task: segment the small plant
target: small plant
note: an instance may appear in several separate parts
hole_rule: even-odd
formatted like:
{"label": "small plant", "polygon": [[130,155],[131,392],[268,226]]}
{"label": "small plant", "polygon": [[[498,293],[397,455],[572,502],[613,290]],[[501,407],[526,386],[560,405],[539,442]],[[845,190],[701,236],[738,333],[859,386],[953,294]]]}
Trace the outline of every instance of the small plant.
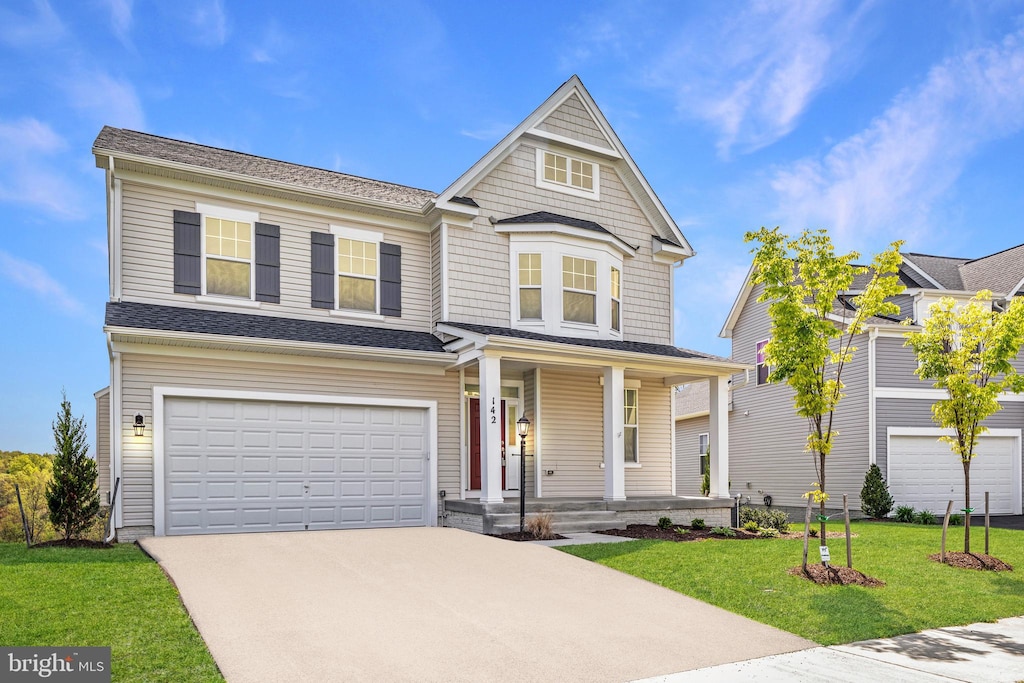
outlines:
{"label": "small plant", "polygon": [[684,535],[688,533],[688,530],[682,527],[677,527],[674,529],[675,533],[676,533],[680,535]]}
{"label": "small plant", "polygon": [[52,466],[52,478],[47,486],[45,494],[50,520],[54,528],[66,541],[77,538],[90,526],[99,511],[98,474],[95,460],[88,455],[87,433],[84,418],[74,418],[70,403],[63,393],[60,409],[52,426],[55,442],[55,454]]}
{"label": "small plant", "polygon": [[754,532],[758,532],[760,528],[757,522],[753,520],[751,520],[744,523],[742,527],[745,531]]}
{"label": "small plant", "polygon": [[908,523],[914,522],[915,514],[915,509],[911,506],[897,506],[895,513],[895,518],[897,522]]}
{"label": "small plant", "polygon": [[543,512],[531,516],[525,520],[525,530],[539,540],[546,540],[554,538],[553,525],[553,515],[549,512]]}
{"label": "small plant", "polygon": [[932,525],[936,523],[936,516],[931,512],[927,510],[922,510],[915,515],[914,520],[917,523],[923,525]]}
{"label": "small plant", "polygon": [[736,537],[736,532],[731,528],[722,526],[711,528],[711,533],[727,537]]}
{"label": "small plant", "polygon": [[810,528],[809,531],[809,536],[813,538],[817,538],[818,536],[818,529],[814,528]]}
{"label": "small plant", "polygon": [[703,530],[707,528],[705,522],[702,518],[694,518],[691,522],[690,527],[694,530]]}
{"label": "small plant", "polygon": [[873,518],[879,519],[887,516],[893,509],[894,501],[890,493],[886,482],[877,464],[872,464],[866,474],[863,486],[860,493],[863,512]]}
{"label": "small plant", "polygon": [[951,514],[949,520],[949,524],[952,526],[962,526],[964,523],[964,516],[960,514]]}
{"label": "small plant", "polygon": [[767,527],[769,528],[763,528],[759,530],[759,536],[763,538],[777,538],[781,535],[778,529]]}
{"label": "small plant", "polygon": [[769,509],[763,510],[746,506],[741,506],[739,510],[739,523],[744,529],[747,523],[753,522],[760,528],[773,528],[779,530],[781,534],[789,531],[789,521],[787,513],[782,510],[775,510]]}
{"label": "small plant", "polygon": [[658,529],[667,530],[672,527],[672,522],[670,518],[664,516],[659,518],[657,525]]}
{"label": "small plant", "polygon": [[701,479],[701,494],[705,496],[709,496],[710,492],[710,469],[706,469]]}

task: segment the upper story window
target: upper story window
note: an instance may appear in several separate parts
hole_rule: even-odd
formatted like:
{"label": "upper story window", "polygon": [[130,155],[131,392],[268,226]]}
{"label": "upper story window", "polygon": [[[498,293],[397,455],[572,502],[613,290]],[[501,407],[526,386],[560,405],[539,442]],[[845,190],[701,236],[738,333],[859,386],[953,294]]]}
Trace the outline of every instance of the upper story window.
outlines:
{"label": "upper story window", "polygon": [[594,199],[599,199],[599,165],[593,162],[541,149],[537,150],[537,186]]}
{"label": "upper story window", "polygon": [[624,390],[624,462],[629,463],[638,463],[638,452],[639,448],[638,433],[638,389],[628,388]]}
{"label": "upper story window", "polygon": [[562,306],[562,317],[564,321],[591,324],[596,324],[597,274],[597,261],[569,256],[562,256],[562,279],[563,283]]}
{"label": "upper story window", "polygon": [[338,267],[338,308],[377,313],[378,269],[378,242],[360,240],[343,237],[339,237],[337,241]]}
{"label": "upper story window", "polygon": [[699,473],[702,477],[709,469],[710,433],[699,433],[698,438]]}
{"label": "upper story window", "polygon": [[542,255],[537,253],[520,253],[519,258],[519,318],[525,320],[542,320]]}
{"label": "upper story window", "polygon": [[205,216],[206,267],[206,294],[246,298],[251,298],[252,284],[252,223]]}
{"label": "upper story window", "polygon": [[621,273],[619,269],[611,266],[611,277],[610,282],[611,294],[611,328],[616,331],[621,331]]}
{"label": "upper story window", "polygon": [[766,361],[766,347],[769,340],[763,340],[756,343],[756,385],[760,385],[767,384],[770,371],[769,366]]}

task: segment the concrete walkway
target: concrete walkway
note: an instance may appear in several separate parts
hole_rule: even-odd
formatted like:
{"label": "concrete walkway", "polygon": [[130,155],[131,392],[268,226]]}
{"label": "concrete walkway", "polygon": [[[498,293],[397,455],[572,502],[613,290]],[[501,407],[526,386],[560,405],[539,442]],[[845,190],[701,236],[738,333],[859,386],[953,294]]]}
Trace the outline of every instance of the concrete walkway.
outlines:
{"label": "concrete walkway", "polygon": [[147,538],[140,543],[166,570],[229,683],[276,680],[329,681],[627,681],[813,647],[811,642],[616,571],[543,546],[512,542],[447,528],[420,528]]}
{"label": "concrete walkway", "polygon": [[888,683],[935,683],[955,681],[997,683],[1015,683],[1024,679],[1024,617],[1013,617],[996,622],[931,630],[892,638],[864,641],[841,646],[823,647],[646,679],[643,683],[707,683],[723,681],[798,681],[802,683],[860,683],[864,681],[884,681]]}

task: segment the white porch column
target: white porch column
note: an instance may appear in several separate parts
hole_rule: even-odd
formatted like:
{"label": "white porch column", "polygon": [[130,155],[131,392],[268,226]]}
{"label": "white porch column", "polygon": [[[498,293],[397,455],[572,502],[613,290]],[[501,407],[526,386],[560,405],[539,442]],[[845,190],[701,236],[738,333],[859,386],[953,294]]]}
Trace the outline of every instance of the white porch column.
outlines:
{"label": "white porch column", "polygon": [[603,404],[604,410],[604,440],[605,500],[625,500],[624,477],[624,367],[605,367],[603,376],[604,382]]}
{"label": "white porch column", "polygon": [[501,401],[501,382],[500,357],[484,355],[479,358],[481,466],[481,493],[480,502],[485,503],[503,503],[501,474],[502,426]]}
{"label": "white porch column", "polygon": [[710,468],[710,497],[729,497],[729,462],[728,417],[729,376],[718,376],[709,379],[710,393],[709,422]]}

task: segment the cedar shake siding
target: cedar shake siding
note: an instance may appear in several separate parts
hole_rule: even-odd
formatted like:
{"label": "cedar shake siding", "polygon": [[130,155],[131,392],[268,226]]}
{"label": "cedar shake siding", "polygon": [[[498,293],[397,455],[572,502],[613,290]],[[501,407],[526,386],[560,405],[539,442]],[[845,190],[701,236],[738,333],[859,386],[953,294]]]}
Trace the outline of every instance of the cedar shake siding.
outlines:
{"label": "cedar shake siding", "polygon": [[569,138],[578,140],[610,150],[611,146],[592,118],[579,98],[574,94],[569,97],[554,111],[539,124],[536,128]]}

